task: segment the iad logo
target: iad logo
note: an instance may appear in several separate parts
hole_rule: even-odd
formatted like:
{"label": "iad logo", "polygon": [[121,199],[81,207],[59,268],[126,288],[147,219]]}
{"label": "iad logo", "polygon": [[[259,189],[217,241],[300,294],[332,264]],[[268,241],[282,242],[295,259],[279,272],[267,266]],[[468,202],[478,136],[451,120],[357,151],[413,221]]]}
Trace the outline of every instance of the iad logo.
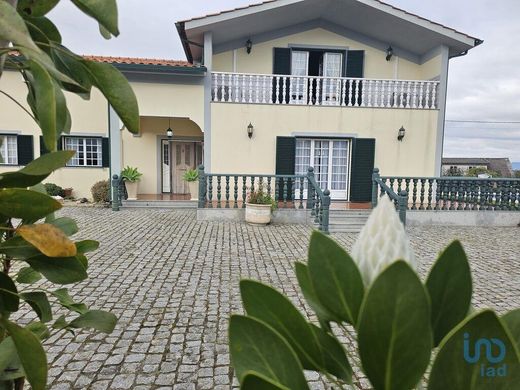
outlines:
{"label": "iad logo", "polygon": [[464,358],[468,363],[473,364],[479,363],[481,359],[482,346],[484,347],[486,362],[481,362],[480,365],[480,375],[483,377],[496,377],[498,376],[503,377],[507,375],[507,364],[499,365],[505,358],[506,352],[506,348],[504,343],[500,339],[492,338],[491,339],[483,338],[478,339],[474,344],[473,354],[470,354],[470,337],[469,333],[464,333],[464,343],[463,348]]}

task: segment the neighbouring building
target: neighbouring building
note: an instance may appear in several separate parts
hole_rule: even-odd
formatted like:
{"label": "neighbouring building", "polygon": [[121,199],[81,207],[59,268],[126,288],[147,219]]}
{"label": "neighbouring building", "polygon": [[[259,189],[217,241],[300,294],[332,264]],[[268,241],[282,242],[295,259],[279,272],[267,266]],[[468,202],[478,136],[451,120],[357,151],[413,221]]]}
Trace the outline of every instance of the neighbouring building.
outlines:
{"label": "neighbouring building", "polygon": [[[64,187],[73,187],[75,196],[88,196],[93,183],[119,173],[125,165],[137,167],[143,174],[139,192],[143,195],[184,194],[188,191],[182,176],[185,171],[203,163],[207,172],[237,174],[299,174],[313,166],[320,186],[331,189],[333,199],[365,201],[370,199],[371,173],[376,165],[383,175],[406,176],[440,176],[449,61],[467,53],[481,40],[376,0],[277,0],[176,23],[178,32],[183,43],[187,61],[129,58],[89,57],[94,60],[112,63],[126,75],[135,91],[140,106],[141,132],[136,136],[122,130],[119,118],[99,93],[93,93],[91,101],[84,101],[75,96],[67,96],[73,121],[71,134],[62,137],[60,147],[79,152],[67,167],[52,175],[48,180]],[[4,171],[16,169],[44,152],[37,128],[28,116],[0,96],[0,131],[3,141]],[[17,73],[7,71],[0,80],[0,88],[25,101],[24,84]],[[173,129],[173,138],[167,137],[167,128]]]}
{"label": "neighbouring building", "polygon": [[464,174],[470,169],[475,168],[480,168],[485,169],[499,173],[500,177],[508,178],[513,176],[513,169],[512,164],[509,158],[450,158],[442,158],[442,170],[443,174],[448,174],[449,172],[458,171]]}

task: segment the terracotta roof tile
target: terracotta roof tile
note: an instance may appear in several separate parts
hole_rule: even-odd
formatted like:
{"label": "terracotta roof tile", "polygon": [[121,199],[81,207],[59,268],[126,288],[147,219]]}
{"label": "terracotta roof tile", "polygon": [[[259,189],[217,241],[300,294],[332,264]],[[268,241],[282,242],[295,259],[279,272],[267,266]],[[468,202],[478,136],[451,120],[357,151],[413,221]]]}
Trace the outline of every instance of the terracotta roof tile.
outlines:
{"label": "terracotta roof tile", "polygon": [[187,61],[181,60],[155,59],[149,58],[125,57],[101,56],[85,55],[83,57],[87,59],[92,61],[109,63],[116,64],[143,65],[173,66],[178,67],[197,67]]}

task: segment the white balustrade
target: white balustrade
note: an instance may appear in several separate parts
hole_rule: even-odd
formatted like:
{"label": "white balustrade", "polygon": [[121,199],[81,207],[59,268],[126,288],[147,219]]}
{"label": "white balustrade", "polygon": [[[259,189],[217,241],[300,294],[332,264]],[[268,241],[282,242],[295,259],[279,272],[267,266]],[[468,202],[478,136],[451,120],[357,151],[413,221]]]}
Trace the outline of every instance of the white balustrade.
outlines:
{"label": "white balustrade", "polygon": [[367,108],[424,109],[437,109],[439,100],[437,95],[439,88],[439,81],[409,80],[396,80],[324,77],[310,76],[251,74],[246,74],[223,72],[213,72],[212,77],[212,98],[214,102],[229,103],[260,104],[303,105],[361,107]]}

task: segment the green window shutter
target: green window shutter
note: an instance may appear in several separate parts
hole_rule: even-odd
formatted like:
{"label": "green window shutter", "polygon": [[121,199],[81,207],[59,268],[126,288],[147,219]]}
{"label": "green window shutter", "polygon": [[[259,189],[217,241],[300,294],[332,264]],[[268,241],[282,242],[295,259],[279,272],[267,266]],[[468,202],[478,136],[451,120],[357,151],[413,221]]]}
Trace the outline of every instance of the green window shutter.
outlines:
{"label": "green window shutter", "polygon": [[353,142],[353,155],[352,159],[350,201],[355,202],[366,202],[371,201],[372,179],[372,175],[374,167],[375,157],[375,139],[355,139]]}
{"label": "green window shutter", "polygon": [[[296,142],[296,138],[292,137],[286,137],[278,136],[276,144],[276,175],[295,175],[295,164]],[[279,180],[278,184],[279,188],[279,200],[283,200],[283,181]],[[292,195],[292,184],[288,182],[287,191],[287,199],[291,199]]]}
{"label": "green window shutter", "polygon": [[[364,78],[364,58],[365,52],[362,50],[350,50],[347,52],[346,67],[346,77],[351,78]],[[355,97],[355,82],[352,85],[352,95],[350,94],[350,90],[346,90],[346,96],[352,96],[351,103],[353,106],[356,100]],[[358,102],[361,103],[362,93],[362,87],[360,83],[358,93]],[[350,84],[348,84],[348,89],[350,89]]]}
{"label": "green window shutter", "polygon": [[103,138],[102,139],[102,167],[106,168],[110,166],[110,151],[109,138],[105,137]]}
{"label": "green window shutter", "polygon": [[349,50],[347,53],[347,68],[346,73],[347,71],[347,77],[356,78],[364,78],[364,50]]}
{"label": "green window shutter", "polygon": [[34,150],[33,135],[17,135],[17,153],[18,165],[26,165],[34,160]]}
{"label": "green window shutter", "polygon": [[39,136],[40,150],[40,156],[43,156],[45,154],[49,153],[49,152],[45,145],[44,141],[43,136]]}
{"label": "green window shutter", "polygon": [[[273,61],[273,75],[291,75],[291,49],[287,48],[274,48]],[[286,96],[284,97],[281,96],[283,91],[283,79],[280,79],[279,82],[280,99],[285,100],[286,104],[289,100],[289,81],[287,81],[286,90]],[[273,102],[276,102],[276,87],[277,81],[275,78],[273,81]]]}

